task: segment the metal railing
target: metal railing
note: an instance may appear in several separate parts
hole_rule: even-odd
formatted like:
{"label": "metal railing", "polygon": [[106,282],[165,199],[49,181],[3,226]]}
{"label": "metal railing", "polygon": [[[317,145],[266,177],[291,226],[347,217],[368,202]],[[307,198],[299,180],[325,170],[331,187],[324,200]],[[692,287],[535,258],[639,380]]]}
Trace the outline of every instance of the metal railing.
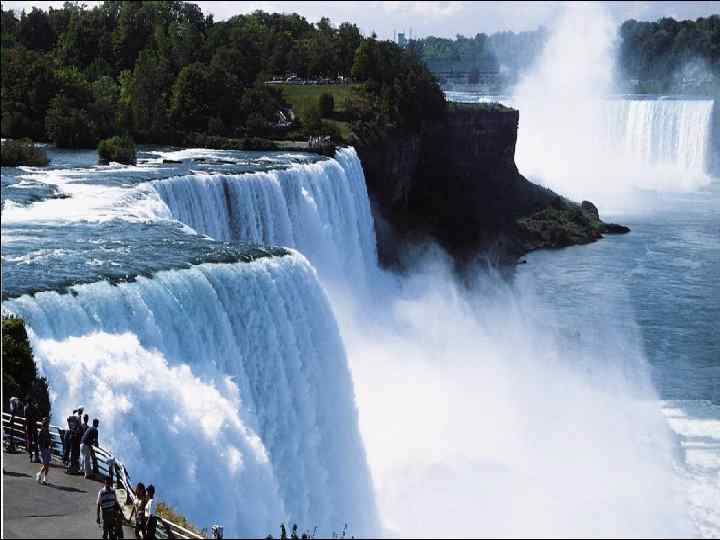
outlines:
{"label": "metal railing", "polygon": [[[131,483],[129,473],[123,463],[108,450],[100,446],[91,446],[97,461],[98,471],[105,477],[109,476],[110,465],[114,464],[113,476],[116,485],[120,484],[126,493],[125,505],[134,505],[137,498]],[[25,429],[26,423],[24,417],[15,415],[13,421],[11,413],[2,412],[3,438],[11,440],[18,446],[26,447]],[[158,525],[156,534],[158,538],[199,539],[204,537],[164,518],[158,517]],[[64,449],[63,437],[66,431],[51,423],[50,427],[51,445],[51,458],[62,463]],[[37,421],[37,428],[41,428],[41,422]]]}

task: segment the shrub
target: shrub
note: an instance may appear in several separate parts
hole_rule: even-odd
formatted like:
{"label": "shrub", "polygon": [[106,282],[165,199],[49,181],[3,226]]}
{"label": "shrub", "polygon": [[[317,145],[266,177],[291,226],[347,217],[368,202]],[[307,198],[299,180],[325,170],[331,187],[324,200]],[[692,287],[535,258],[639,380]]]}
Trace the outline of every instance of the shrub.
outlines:
{"label": "shrub", "polygon": [[46,166],[48,162],[47,154],[44,148],[36,147],[30,139],[22,139],[20,140],[7,140],[2,143],[1,160],[3,166],[16,166],[20,165],[41,166]]}
{"label": "shrub", "polygon": [[277,149],[277,145],[273,141],[258,137],[232,138],[219,136],[215,136],[191,132],[185,134],[181,142],[183,146],[199,148],[205,148],[225,150],[272,150]]}
{"label": "shrub", "polygon": [[323,121],[321,125],[320,132],[320,136],[329,136],[334,143],[339,143],[343,142],[343,138],[337,125],[328,121]]}
{"label": "shrub", "polygon": [[321,117],[326,118],[330,117],[333,113],[335,107],[334,98],[332,94],[325,92],[320,95],[318,99],[318,106]]}
{"label": "shrub", "polygon": [[225,126],[222,120],[216,117],[213,117],[208,120],[208,127],[207,131],[209,135],[219,136],[223,135],[226,130]]}
{"label": "shrub", "polygon": [[262,115],[256,112],[252,112],[248,117],[246,124],[247,133],[252,136],[261,136],[267,134],[270,126],[269,124]]}
{"label": "shrub", "polygon": [[135,143],[127,136],[114,136],[114,137],[100,141],[97,149],[98,155],[98,162],[107,164],[112,161],[118,163],[135,165],[137,163]]}
{"label": "shrub", "polygon": [[183,515],[163,501],[159,501],[157,508],[157,515],[162,518],[191,531],[197,534],[201,534],[203,532],[191,522]]}
{"label": "shrub", "polygon": [[259,137],[248,137],[244,139],[243,138],[241,148],[243,150],[273,150],[277,149],[277,145],[273,141]]}
{"label": "shrub", "polygon": [[318,106],[312,104],[307,106],[301,111],[300,118],[304,131],[306,135],[319,135],[322,128],[322,117]]}
{"label": "shrub", "polygon": [[39,417],[47,417],[50,413],[50,403],[47,379],[39,376],[23,319],[11,316],[7,317],[3,316],[2,321],[2,357],[3,405],[5,409],[8,405],[10,398],[14,396],[25,399],[29,396],[35,404]]}

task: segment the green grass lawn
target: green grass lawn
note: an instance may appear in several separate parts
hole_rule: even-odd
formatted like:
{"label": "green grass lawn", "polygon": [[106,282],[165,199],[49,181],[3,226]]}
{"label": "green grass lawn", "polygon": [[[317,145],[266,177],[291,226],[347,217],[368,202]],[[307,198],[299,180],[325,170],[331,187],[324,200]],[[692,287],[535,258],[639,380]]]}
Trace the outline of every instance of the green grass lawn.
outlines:
{"label": "green grass lawn", "polygon": [[334,99],[334,112],[331,117],[323,119],[323,121],[334,125],[338,130],[343,140],[347,140],[351,132],[350,125],[345,115],[346,107],[346,102],[351,95],[353,90],[358,85],[296,85],[284,84],[279,86],[283,93],[284,97],[297,115],[301,114],[309,105],[317,105],[321,94],[328,93],[332,95]]}
{"label": "green grass lawn", "polygon": [[357,85],[294,85],[285,84],[278,85],[281,89],[285,98],[296,113],[304,109],[310,104],[317,104],[320,95],[324,93],[328,93],[334,96],[335,112],[341,113],[345,111],[345,105],[346,101],[351,95],[352,90]]}

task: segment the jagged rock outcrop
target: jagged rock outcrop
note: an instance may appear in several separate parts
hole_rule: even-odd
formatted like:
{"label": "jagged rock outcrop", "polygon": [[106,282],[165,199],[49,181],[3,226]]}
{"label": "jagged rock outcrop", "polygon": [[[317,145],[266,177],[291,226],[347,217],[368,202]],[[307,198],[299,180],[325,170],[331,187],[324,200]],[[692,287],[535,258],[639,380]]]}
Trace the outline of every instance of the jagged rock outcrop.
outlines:
{"label": "jagged rock outcrop", "polygon": [[613,229],[600,221],[596,208],[570,202],[550,190],[532,183],[519,173],[514,160],[519,111],[497,104],[451,104],[445,124],[435,126],[420,135],[408,135],[398,131],[388,131],[375,137],[354,142],[363,164],[369,192],[377,213],[391,224],[396,234],[394,243],[387,240],[389,235],[379,235],[379,252],[384,261],[392,261],[400,244],[430,238],[437,240],[459,260],[475,257],[479,253],[488,253],[501,262],[512,262],[529,250],[541,247],[557,247],[594,241]]}

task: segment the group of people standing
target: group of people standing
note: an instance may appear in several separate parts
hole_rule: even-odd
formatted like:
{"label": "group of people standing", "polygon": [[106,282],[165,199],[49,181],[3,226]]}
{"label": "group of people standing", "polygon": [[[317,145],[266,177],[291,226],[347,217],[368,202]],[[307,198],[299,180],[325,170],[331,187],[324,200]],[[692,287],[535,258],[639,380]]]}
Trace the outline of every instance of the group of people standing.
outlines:
{"label": "group of people standing", "polygon": [[146,487],[141,481],[136,486],[133,513],[135,517],[135,535],[137,539],[155,539],[158,522],[158,517],[156,513],[155,488],[152,484]]}
{"label": "group of people standing", "polygon": [[[124,517],[121,508],[112,480],[108,477],[103,488],[99,491],[97,499],[97,523],[103,526],[103,540],[114,540],[123,538],[122,525]],[[155,539],[159,518],[156,513],[155,488],[152,484],[146,488],[141,481],[135,488],[135,497],[131,517],[135,517],[135,539]]]}
{"label": "group of people standing", "polygon": [[[31,463],[42,463],[41,469],[36,475],[36,480],[43,485],[47,485],[47,476],[51,459],[52,440],[49,429],[49,418],[42,418],[40,430],[37,425],[38,419],[37,409],[31,397],[27,396],[24,403],[18,397],[10,397],[10,409],[11,415],[10,426],[15,426],[15,418],[21,416],[25,418],[24,430],[25,440],[25,446]],[[12,428],[9,433],[8,451],[15,452],[15,438]]]}
{"label": "group of people standing", "polygon": [[94,447],[99,446],[99,434],[98,429],[99,421],[96,417],[89,426],[89,415],[83,414],[84,409],[80,407],[72,411],[72,415],[67,418],[68,429],[62,433],[63,449],[63,463],[67,467],[66,472],[73,474],[83,474],[87,480],[98,474],[98,465]]}
{"label": "group of people standing", "polygon": [[[86,479],[92,478],[99,473],[97,458],[94,448],[99,446],[98,418],[89,425],[89,415],[84,413],[83,407],[78,407],[67,419],[67,430],[59,430],[63,446],[63,464],[67,467],[66,472],[73,474],[84,473]],[[10,399],[11,419],[10,425],[13,425],[16,417],[25,416],[25,444],[31,462],[41,462],[42,466],[36,477],[37,482],[46,485],[51,459],[52,441],[49,418],[43,418],[38,429],[38,418],[30,398],[24,405],[20,399],[14,397]],[[119,471],[115,471],[116,466],[114,458],[110,456],[107,460],[108,474],[97,498],[97,523],[103,527],[103,539],[120,539],[124,537],[122,527],[124,516],[114,485],[113,475],[121,488],[119,481]],[[156,514],[155,488],[152,484],[146,487],[141,481],[136,487],[132,513],[135,518],[135,535],[137,539],[155,539],[158,524],[164,522]],[[11,433],[8,450],[15,451],[14,438]]]}

